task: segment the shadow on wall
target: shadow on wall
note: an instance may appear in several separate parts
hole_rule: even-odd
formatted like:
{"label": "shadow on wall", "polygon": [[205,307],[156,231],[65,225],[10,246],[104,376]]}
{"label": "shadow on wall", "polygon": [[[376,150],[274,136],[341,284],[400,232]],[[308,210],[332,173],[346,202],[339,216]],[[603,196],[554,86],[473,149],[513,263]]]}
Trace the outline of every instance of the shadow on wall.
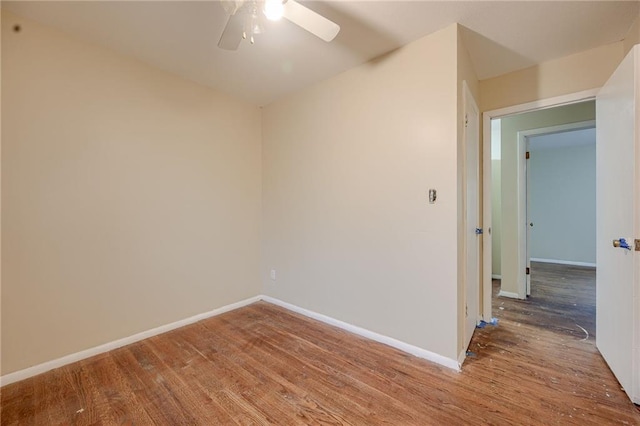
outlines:
{"label": "shadow on wall", "polygon": [[[408,42],[363,21],[363,20],[355,17],[339,2],[308,2],[306,6],[335,22],[339,22],[341,29],[337,37],[333,42],[352,54],[356,55],[369,66],[374,66],[385,61],[396,51],[401,49]],[[480,79],[503,73],[504,64],[510,64],[510,69],[520,69],[533,66],[536,62],[460,24],[460,30],[463,42],[467,49],[473,64],[479,69],[490,70],[485,76],[479,75]],[[376,7],[376,2],[371,2],[368,7]],[[384,2],[379,2],[380,7],[385,7]],[[442,28],[433,28],[434,33]],[[424,36],[432,32],[427,32]]]}
{"label": "shadow on wall", "polygon": [[[382,61],[387,57],[401,45],[406,44],[392,35],[378,29],[355,17],[347,11],[339,8],[339,3],[335,4],[331,2],[307,2],[305,5],[329,19],[340,24],[340,32],[336,38],[332,43],[339,45],[342,49],[356,55],[364,62],[373,66]],[[376,55],[378,59],[370,59],[372,55]],[[377,52],[386,52],[378,55]]]}
{"label": "shadow on wall", "polygon": [[485,70],[485,75],[478,75],[478,79],[482,80],[491,76],[503,74],[504,64],[509,64],[512,70],[527,68],[535,65],[535,61],[524,56],[519,53],[497,43],[481,34],[461,25],[460,30],[465,47],[466,46],[473,63],[477,69]]}

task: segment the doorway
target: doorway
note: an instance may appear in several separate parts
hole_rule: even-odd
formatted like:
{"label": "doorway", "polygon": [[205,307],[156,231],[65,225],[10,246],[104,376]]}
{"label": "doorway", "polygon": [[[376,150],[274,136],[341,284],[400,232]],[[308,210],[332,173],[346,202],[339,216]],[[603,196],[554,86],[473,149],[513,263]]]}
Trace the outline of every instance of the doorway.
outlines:
{"label": "doorway", "polygon": [[[598,270],[596,280],[597,348],[631,400],[640,404],[640,366],[637,346],[631,344],[640,336],[638,324],[638,305],[635,297],[640,287],[638,258],[632,251],[640,251],[640,239],[636,238],[640,225],[640,203],[637,196],[640,183],[637,172],[640,168],[640,159],[637,155],[640,144],[638,129],[640,97],[638,78],[640,47],[635,46],[620,64],[601,89],[587,91],[503,109],[486,112],[484,116],[484,197],[483,210],[486,220],[485,225],[491,226],[491,195],[490,130],[492,118],[505,117],[523,112],[547,109],[558,106],[575,104],[593,99],[597,93],[597,138],[599,142],[596,149],[597,222],[596,227]],[[490,237],[483,246],[485,258],[483,265],[486,269],[491,265]],[[489,288],[487,276],[486,272],[483,276],[483,291],[487,292]],[[502,187],[503,204],[508,201]],[[502,265],[504,278],[506,265]]]}
{"label": "doorway", "polygon": [[538,268],[532,267],[531,262],[578,266],[595,268],[596,264],[596,175],[596,141],[595,120],[536,129],[519,132],[518,141],[526,153],[524,163],[525,189],[526,195],[519,202],[525,204],[525,251],[526,261],[525,292],[527,296],[531,296],[531,281]]}
{"label": "doorway", "polygon": [[[492,246],[494,242],[493,234],[495,234],[492,212],[492,200],[495,195],[492,186],[492,172],[493,174],[492,160],[495,156],[491,144],[492,120],[527,112],[542,110],[555,107],[587,102],[595,99],[598,89],[593,89],[510,107],[483,112],[483,183],[482,190],[484,202],[482,206],[483,214],[483,226],[486,230],[482,244],[482,271],[482,316],[485,321],[490,321],[493,313],[492,306],[492,275],[493,267]],[[503,191],[499,190],[500,197]]]}
{"label": "doorway", "polygon": [[[489,127],[493,127],[491,168],[492,220],[492,248],[491,277],[500,279],[500,296],[524,300],[530,292],[530,258],[579,264],[595,263],[595,255],[578,254],[574,244],[579,243],[581,248],[595,250],[595,136],[592,132],[595,125],[595,101],[591,100],[540,110],[508,115],[491,123]],[[542,221],[536,226],[536,219],[527,217],[532,213]],[[534,185],[529,192],[526,188],[533,178]],[[533,194],[534,199],[527,203],[527,194]],[[532,172],[531,179],[527,179],[527,171]],[[497,144],[495,139],[497,133],[500,140]],[[586,136],[591,136],[591,146]],[[526,243],[535,241],[533,247]],[[545,246],[545,238],[551,239]],[[496,133],[497,122],[500,129]],[[580,207],[578,212],[572,207]],[[500,155],[494,152],[499,149]]]}

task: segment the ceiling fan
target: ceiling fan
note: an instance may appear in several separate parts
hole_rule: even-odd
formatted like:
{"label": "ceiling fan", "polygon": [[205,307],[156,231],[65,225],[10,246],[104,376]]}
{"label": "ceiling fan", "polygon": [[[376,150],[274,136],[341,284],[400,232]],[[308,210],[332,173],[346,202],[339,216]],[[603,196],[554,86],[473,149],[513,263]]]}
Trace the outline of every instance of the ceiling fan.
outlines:
{"label": "ceiling fan", "polygon": [[222,0],[221,3],[229,17],[225,28],[218,43],[218,47],[227,50],[236,50],[243,39],[248,39],[253,45],[255,36],[263,31],[262,19],[277,20],[283,17],[323,40],[329,42],[333,40],[340,30],[340,26],[321,15],[304,6],[295,0]]}

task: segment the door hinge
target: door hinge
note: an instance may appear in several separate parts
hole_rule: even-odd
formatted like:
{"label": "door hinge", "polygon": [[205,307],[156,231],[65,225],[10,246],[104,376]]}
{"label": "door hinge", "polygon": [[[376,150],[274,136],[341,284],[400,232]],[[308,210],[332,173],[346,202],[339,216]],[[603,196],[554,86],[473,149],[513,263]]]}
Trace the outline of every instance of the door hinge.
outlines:
{"label": "door hinge", "polygon": [[465,305],[465,317],[468,317],[468,305]]}
{"label": "door hinge", "polygon": [[640,251],[640,239],[635,239],[634,242],[634,247],[635,251]]}
{"label": "door hinge", "polygon": [[526,275],[530,275],[530,268],[528,267],[526,267]]}
{"label": "door hinge", "polygon": [[464,122],[465,127],[468,127],[468,114],[465,113],[465,117]]}
{"label": "door hinge", "polygon": [[528,150],[525,155],[525,157],[527,160],[530,159],[530,153]]}

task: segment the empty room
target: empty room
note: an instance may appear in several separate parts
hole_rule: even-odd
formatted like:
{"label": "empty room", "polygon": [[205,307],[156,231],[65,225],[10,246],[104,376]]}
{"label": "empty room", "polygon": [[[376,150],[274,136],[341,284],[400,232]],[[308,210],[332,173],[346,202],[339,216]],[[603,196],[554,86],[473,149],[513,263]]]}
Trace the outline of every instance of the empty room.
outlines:
{"label": "empty room", "polygon": [[[353,425],[530,424],[640,424],[640,81],[640,1],[355,1],[239,0],[221,1],[1,1],[1,163],[0,424],[5,425],[120,425],[349,424]],[[560,172],[576,157],[540,143],[534,127],[520,127],[492,148],[492,123],[507,124],[529,114],[548,117],[545,126],[591,127],[589,248],[578,235],[561,239],[528,253],[527,143],[532,142]],[[588,290],[571,299],[567,267],[553,273],[556,281],[539,297],[536,272],[550,267],[549,259],[588,262]],[[562,202],[566,229],[578,215],[573,189],[562,193],[550,166],[538,167],[538,201],[553,192],[560,201],[546,201],[546,216],[560,220],[551,208]],[[585,259],[573,253],[588,248]]]}

